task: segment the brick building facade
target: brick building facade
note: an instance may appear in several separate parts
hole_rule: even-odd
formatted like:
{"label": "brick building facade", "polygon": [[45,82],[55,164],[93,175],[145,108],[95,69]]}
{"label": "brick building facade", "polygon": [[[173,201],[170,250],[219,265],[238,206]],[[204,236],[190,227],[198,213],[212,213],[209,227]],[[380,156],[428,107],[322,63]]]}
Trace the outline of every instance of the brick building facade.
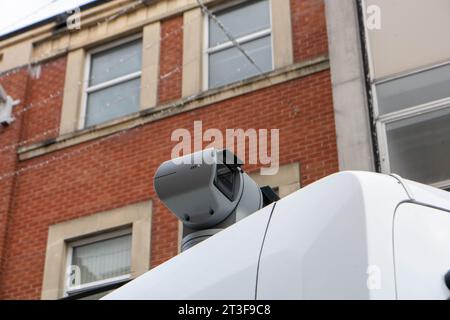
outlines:
{"label": "brick building facade", "polygon": [[[322,0],[270,0],[272,19],[271,27],[273,66],[266,74],[254,76],[214,88],[204,87],[205,18],[195,1],[183,0],[156,1],[143,3],[129,0],[118,0],[99,4],[82,10],[82,29],[76,30],[56,29],[56,22],[49,21],[24,31],[1,39],[0,83],[9,95],[21,103],[13,108],[16,121],[0,130],[0,299],[56,299],[67,295],[65,267],[71,251],[70,243],[125,227],[131,227],[131,257],[130,278],[134,277],[176,255],[179,249],[179,223],[157,198],[152,183],[153,176],[159,165],[170,157],[175,142],[171,141],[171,132],[178,128],[193,129],[193,121],[202,121],[203,129],[217,128],[224,132],[228,128],[276,128],[280,130],[280,171],[277,177],[257,177],[261,182],[265,179],[283,195],[339,170],[329,64],[324,4]],[[142,56],[139,110],[103,123],[82,127],[77,123],[88,95],[82,85],[86,75],[85,63],[90,50],[136,35],[142,42]],[[204,1],[211,9],[225,5],[231,13],[234,6],[242,6],[241,1],[228,7],[230,1]],[[260,165],[246,165],[244,169],[257,175]],[[16,61],[9,58],[17,52]],[[27,49],[26,59],[20,58]]]}

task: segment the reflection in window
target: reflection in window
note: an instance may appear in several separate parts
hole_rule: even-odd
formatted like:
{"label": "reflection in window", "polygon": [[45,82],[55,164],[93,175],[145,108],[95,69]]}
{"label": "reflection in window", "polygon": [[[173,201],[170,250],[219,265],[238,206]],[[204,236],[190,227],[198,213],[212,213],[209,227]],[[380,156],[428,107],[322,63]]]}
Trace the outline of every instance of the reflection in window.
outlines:
{"label": "reflection in window", "polygon": [[122,230],[122,231],[110,233],[85,239],[69,244],[70,248],[69,252],[70,270],[68,276],[68,286],[67,290],[69,294],[91,289],[111,284],[128,278],[131,272],[131,250],[132,238],[130,230]]}
{"label": "reflection in window", "polygon": [[90,63],[88,83],[86,91],[86,112],[83,126],[87,127],[122,117],[135,112],[139,111],[140,97],[142,49],[142,40],[138,39],[96,53],[92,53],[90,57]]}
{"label": "reflection in window", "polygon": [[258,1],[247,1],[240,5],[218,11],[214,13],[223,24],[229,33],[233,36],[246,52],[254,61],[258,67],[254,66],[241,51],[237,49],[222,30],[213,19],[209,18],[208,25],[209,25],[208,62],[207,60],[209,73],[208,78],[209,88],[214,88],[251,77],[257,75],[262,71],[265,72],[273,69],[272,56],[272,42],[271,29],[270,6],[269,0],[260,0]]}

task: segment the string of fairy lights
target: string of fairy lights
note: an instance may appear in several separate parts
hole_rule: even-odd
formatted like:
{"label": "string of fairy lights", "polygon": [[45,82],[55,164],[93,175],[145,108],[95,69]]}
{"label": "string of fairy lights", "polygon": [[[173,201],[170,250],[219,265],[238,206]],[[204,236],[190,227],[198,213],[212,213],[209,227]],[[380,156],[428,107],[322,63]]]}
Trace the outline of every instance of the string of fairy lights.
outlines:
{"label": "string of fairy lights", "polygon": [[[125,129],[102,138],[71,151],[67,151],[59,155],[47,157],[45,161],[23,167],[18,170],[0,175],[0,181],[12,177],[20,175],[31,170],[41,168],[54,162],[74,157],[105,142],[121,136],[132,130],[138,130],[143,127],[143,122],[137,126]],[[215,22],[233,44],[258,71],[260,75],[263,75],[273,85],[272,79],[265,73],[232,35],[228,31],[226,27],[214,13],[208,9],[202,0],[196,0],[205,15]],[[21,109],[15,112],[15,116],[19,116],[31,109],[46,105],[52,100],[62,96],[73,90],[80,90],[83,85],[88,81],[92,81],[94,77],[91,77],[79,82],[76,87],[68,89],[60,90],[50,93],[47,97],[35,103],[28,104]],[[49,129],[30,138],[16,143],[1,147],[0,152],[2,152],[24,146],[34,141],[39,138],[47,137],[59,131],[59,127]],[[143,48],[143,50],[148,50],[163,41],[183,31],[188,24],[195,23],[197,19],[204,18],[200,16],[161,36],[157,40],[147,44]],[[198,57],[175,67],[144,86],[139,86],[134,89],[144,89],[155,85],[154,81],[158,81],[166,79],[170,77],[174,74],[182,71],[185,66],[196,61]],[[139,5],[146,1],[139,0],[132,5],[120,10],[113,14],[105,18],[97,24],[107,23],[133,10]],[[162,116],[165,113],[170,113],[174,107],[182,107],[186,104],[194,100],[204,93],[199,93],[186,98],[158,111]],[[129,61],[134,57],[142,53],[135,53],[125,57],[118,63],[106,71],[111,72],[121,64]],[[19,72],[25,67],[32,68],[32,63],[25,66],[20,66],[1,75],[6,76]],[[123,96],[117,100],[116,98],[115,103],[120,102],[129,97]],[[34,59],[37,61],[47,58],[45,55]],[[80,120],[75,118],[73,124],[77,124]],[[53,53],[48,54],[49,57],[55,54]],[[289,98],[283,97],[288,100]]]}
{"label": "string of fairy lights", "polygon": [[[165,74],[161,75],[157,78],[148,82],[148,84],[135,86],[130,88],[132,91],[137,90],[141,90],[148,89],[155,85],[158,81],[167,79],[177,73],[182,72],[184,66],[196,61],[197,58],[192,58],[194,59],[187,60],[185,64],[176,66]],[[49,136],[50,134],[58,132],[61,127],[57,126],[35,135],[20,142],[0,147],[0,153],[6,151],[19,147],[26,145],[31,142],[35,141],[37,138],[41,138]],[[58,93],[52,94],[50,97],[45,99],[43,103],[31,105],[24,112],[24,108],[15,114],[16,117],[33,108],[37,108],[40,106],[45,106],[49,101],[58,97],[62,97],[64,91],[62,90]],[[119,98],[114,100],[115,104],[121,102],[129,98],[128,96],[120,96]],[[109,103],[106,104],[97,109],[101,112],[110,107]],[[75,119],[69,124],[77,126],[79,123],[79,119]],[[193,97],[188,97],[184,99],[187,101],[192,100]]]}
{"label": "string of fairy lights", "polygon": [[[79,81],[76,87],[68,88],[51,92],[50,94],[36,102],[25,105],[20,110],[15,110],[14,114],[17,118],[31,109],[35,109],[41,106],[46,106],[53,100],[75,91],[79,92],[85,83],[95,80],[96,76],[91,76],[82,81]],[[148,43],[144,46],[142,51],[148,50],[152,48],[156,45],[165,40],[180,33],[187,25],[195,23],[201,17],[197,17],[177,28],[161,36],[155,41]],[[39,138],[41,138],[59,130],[59,126],[55,128],[49,129],[23,141],[9,145],[0,147],[0,152],[6,151],[16,147],[25,145]],[[178,65],[164,74],[158,77],[157,81],[166,79],[179,72],[187,65],[193,63],[197,59],[191,59],[182,65]],[[141,55],[141,52],[137,52],[129,55],[123,58],[116,64],[106,69],[105,72],[108,73],[113,71],[137,56]],[[10,71],[0,74],[2,76],[8,76],[18,72],[24,68],[24,66],[20,66]],[[127,10],[121,10],[112,15],[111,17],[118,18],[120,14],[125,14],[129,11],[129,7]],[[155,79],[148,84],[149,85],[136,87],[131,89],[145,89],[154,85]],[[97,24],[106,23],[113,20],[107,17],[104,22],[100,22]],[[35,59],[38,60],[48,57],[46,56],[41,56]],[[149,66],[143,64],[141,68],[144,69]],[[73,124],[79,120],[75,119]],[[30,67],[32,64],[26,66]]]}

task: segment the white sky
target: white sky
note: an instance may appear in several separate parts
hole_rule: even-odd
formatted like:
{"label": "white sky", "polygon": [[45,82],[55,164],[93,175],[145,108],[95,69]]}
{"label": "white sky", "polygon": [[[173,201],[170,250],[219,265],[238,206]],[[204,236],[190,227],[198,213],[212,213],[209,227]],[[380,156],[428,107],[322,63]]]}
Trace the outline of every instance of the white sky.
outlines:
{"label": "white sky", "polygon": [[96,0],[0,0],[0,35],[2,35],[42,20],[84,4],[95,1]]}

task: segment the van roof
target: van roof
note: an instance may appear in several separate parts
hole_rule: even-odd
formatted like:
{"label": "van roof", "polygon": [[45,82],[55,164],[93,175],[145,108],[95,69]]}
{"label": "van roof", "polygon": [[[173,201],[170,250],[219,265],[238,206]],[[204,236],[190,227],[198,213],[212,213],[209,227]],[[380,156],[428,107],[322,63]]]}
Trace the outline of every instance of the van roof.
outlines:
{"label": "van roof", "polygon": [[450,192],[433,187],[409,180],[404,180],[406,184],[409,189],[410,195],[416,203],[417,202],[422,203],[431,206],[439,208],[450,212]]}

